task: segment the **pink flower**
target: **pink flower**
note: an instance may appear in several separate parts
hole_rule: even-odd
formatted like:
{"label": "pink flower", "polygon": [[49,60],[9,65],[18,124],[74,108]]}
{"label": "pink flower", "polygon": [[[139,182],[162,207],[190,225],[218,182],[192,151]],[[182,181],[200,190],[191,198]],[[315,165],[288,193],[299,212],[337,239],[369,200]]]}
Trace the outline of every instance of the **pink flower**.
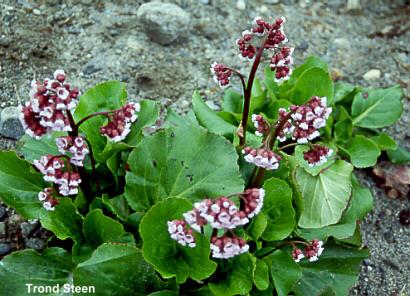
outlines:
{"label": "pink flower", "polygon": [[258,214],[261,210],[263,206],[265,192],[266,191],[262,188],[259,189],[256,188],[252,189],[248,189],[244,192],[243,197],[243,198],[245,202],[244,211],[247,215],[247,217],[252,218]]}
{"label": "pink flower", "polygon": [[263,116],[261,115],[252,114],[252,121],[254,124],[255,129],[256,127],[255,135],[258,136],[262,136],[268,133],[269,131],[270,126],[268,122],[264,120]]}
{"label": "pink flower", "polygon": [[245,147],[242,152],[244,155],[244,159],[248,162],[260,167],[264,168],[268,170],[275,170],[279,168],[279,162],[281,159],[281,157],[270,150],[262,148],[258,148],[258,149],[250,147]]}
{"label": "pink flower", "polygon": [[333,150],[325,146],[317,145],[313,145],[310,150],[303,152],[303,156],[306,161],[308,162],[309,166],[319,166],[327,162],[328,158],[333,154]]}
{"label": "pink flower", "polygon": [[38,195],[39,200],[43,202],[43,206],[46,210],[50,211],[54,211],[55,210],[55,206],[59,204],[58,200],[52,196],[53,190],[53,188],[45,188],[44,191],[39,192]]}
{"label": "pink flower", "polygon": [[189,246],[187,247],[193,248],[196,246],[195,239],[193,235],[192,229],[190,229],[186,227],[187,225],[185,221],[181,220],[175,220],[171,221],[167,221],[168,231],[172,239],[177,241],[180,245],[185,246]]}
{"label": "pink flower", "polygon": [[292,251],[292,256],[295,262],[301,262],[299,261],[305,257],[301,249],[294,249],[293,253]]}
{"label": "pink flower", "polygon": [[65,136],[67,137],[62,137],[56,138],[56,144],[60,153],[65,154],[69,151],[72,155],[70,158],[70,162],[75,165],[78,166],[83,166],[83,161],[85,157],[89,152],[89,151],[85,142],[83,138],[81,137],[77,137]]}
{"label": "pink flower", "polygon": [[211,247],[212,257],[220,259],[228,259],[246,252],[249,250],[249,245],[246,244],[246,241],[240,238],[234,237],[223,236],[221,237],[212,237],[211,242]]}

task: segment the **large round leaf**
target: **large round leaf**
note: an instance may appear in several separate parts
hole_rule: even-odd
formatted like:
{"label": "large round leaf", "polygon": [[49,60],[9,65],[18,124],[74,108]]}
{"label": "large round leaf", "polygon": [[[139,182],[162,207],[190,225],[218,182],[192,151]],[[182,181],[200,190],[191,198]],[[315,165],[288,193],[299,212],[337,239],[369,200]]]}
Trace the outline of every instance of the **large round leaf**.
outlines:
{"label": "large round leaf", "polygon": [[352,163],[355,167],[360,168],[364,168],[374,166],[377,162],[378,157],[380,156],[381,152],[377,144],[370,139],[360,135],[354,137],[349,145],[348,144],[347,150],[349,154]]}
{"label": "large round leaf", "polygon": [[270,269],[270,273],[276,290],[279,296],[286,296],[292,289],[292,288],[302,275],[301,270],[297,263],[296,264],[289,254],[281,250],[277,250],[266,258]]}
{"label": "large round leaf", "polygon": [[193,200],[200,200],[206,197],[211,197],[243,191],[243,184],[237,164],[237,155],[233,145],[222,137],[208,132],[204,128],[183,126],[160,132],[152,136],[143,139],[130,155],[128,161],[131,171],[126,174],[126,182],[125,197],[133,209],[137,211],[146,210],[158,201],[168,197],[183,197]]}
{"label": "large round leaf", "polygon": [[329,75],[326,71],[321,68],[313,67],[301,73],[303,74],[298,78],[296,83],[292,91],[291,96],[292,101],[296,104],[300,105],[304,104],[307,100],[313,96],[327,97],[329,105],[332,101],[333,95],[333,84],[331,79]]}
{"label": "large round leaf", "polygon": [[221,262],[217,275],[212,282],[209,283],[209,287],[212,293],[217,296],[224,296],[245,295],[251,290],[253,282],[253,275],[254,265],[252,255],[248,254],[243,254],[227,261]]}
{"label": "large round leaf", "polygon": [[192,205],[188,200],[179,198],[169,198],[153,206],[146,214],[142,220],[140,226],[140,232],[143,242],[143,255],[146,260],[153,265],[158,272],[165,278],[171,278],[175,276],[177,283],[182,283],[186,281],[188,277],[198,281],[208,277],[216,270],[216,263],[209,259],[210,251],[210,246],[209,242],[203,235],[195,234],[196,242],[196,247],[192,248],[182,246],[170,237],[167,227],[167,222],[176,219],[181,219],[183,213],[192,209]]}
{"label": "large round leaf", "polygon": [[368,128],[379,128],[391,125],[399,119],[403,110],[403,106],[401,100],[403,93],[400,86],[398,85],[384,89],[365,89],[360,93],[356,94],[353,101],[352,107],[353,125]]}
{"label": "large round leaf", "polygon": [[159,279],[154,270],[143,258],[140,251],[136,248],[131,246],[107,243],[100,246],[92,255],[88,260],[81,263],[76,267],[73,273],[74,286],[91,286],[95,287],[95,294],[103,296],[120,295],[131,295],[142,296],[158,290],[167,289],[167,284]]}
{"label": "large round leaf", "polygon": [[292,205],[292,188],[284,181],[279,179],[273,178],[268,180],[264,183],[265,195],[264,204],[262,210],[268,221],[266,228],[262,235],[262,238],[269,241],[280,240],[286,238],[293,230],[295,226],[295,211]]}
{"label": "large round leaf", "polygon": [[304,209],[300,218],[298,225],[303,228],[318,228],[337,223],[340,219],[344,210],[347,206],[351,192],[351,183],[350,178],[354,166],[342,160],[338,160],[331,166],[316,176],[312,176],[302,168],[298,168],[296,172],[296,178],[301,187],[304,203]]}
{"label": "large round leaf", "polygon": [[[34,286],[53,286],[60,285],[61,291],[64,284],[69,283],[69,279],[71,272],[74,267],[69,253],[62,249],[58,248],[50,248],[41,253],[31,250],[26,250],[13,253],[3,259],[0,263],[0,281],[1,295],[5,296],[26,295],[34,294],[33,290]],[[57,293],[45,293],[42,295],[57,295]],[[31,292],[28,292],[29,287]]]}
{"label": "large round leaf", "polygon": [[27,219],[34,219],[39,218],[39,214],[42,208],[41,203],[38,199],[38,192],[43,190],[44,186],[44,182],[41,174],[34,172],[29,163],[18,157],[15,152],[11,151],[10,152],[0,151],[0,199],[9,206],[15,209]]}

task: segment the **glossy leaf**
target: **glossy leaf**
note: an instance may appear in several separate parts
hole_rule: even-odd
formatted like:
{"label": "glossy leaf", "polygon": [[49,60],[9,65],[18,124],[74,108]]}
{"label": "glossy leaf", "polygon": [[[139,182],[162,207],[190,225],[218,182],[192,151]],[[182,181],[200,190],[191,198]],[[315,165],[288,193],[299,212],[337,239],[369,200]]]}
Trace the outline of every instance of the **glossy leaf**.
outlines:
{"label": "glossy leaf", "polygon": [[297,80],[291,94],[291,99],[295,104],[300,105],[304,104],[307,100],[313,96],[327,97],[328,101],[328,104],[331,104],[333,96],[333,84],[328,73],[320,68],[314,67],[305,71]]}
{"label": "glossy leaf", "polygon": [[351,162],[355,167],[360,168],[364,168],[374,166],[377,162],[378,157],[380,156],[381,152],[377,144],[371,140],[363,136],[359,135],[354,137],[349,145],[348,144],[347,150],[349,154]]}
{"label": "glossy leaf", "polygon": [[253,275],[253,277],[254,283],[257,288],[262,291],[268,289],[269,285],[269,268],[267,264],[262,260],[258,259],[256,259],[255,264]]}
{"label": "glossy leaf", "polygon": [[251,290],[253,282],[253,264],[251,255],[246,253],[235,257],[220,264],[222,266],[217,272],[217,276],[214,281],[213,281],[208,284],[211,291],[215,296],[224,296],[245,295]]}
{"label": "glossy leaf", "polygon": [[353,125],[366,128],[382,128],[394,124],[399,118],[403,110],[401,99],[403,95],[402,88],[398,85],[384,89],[365,89],[360,93],[356,94],[353,101],[352,109]]}
{"label": "glossy leaf", "polygon": [[295,211],[292,205],[292,189],[286,182],[279,179],[273,178],[265,181],[264,186],[265,191],[264,204],[262,210],[267,219],[267,225],[262,237],[264,240],[271,241],[284,239],[292,232],[295,226]]}
{"label": "glossy leaf", "polygon": [[104,296],[119,295],[146,295],[154,291],[166,289],[167,285],[159,279],[154,270],[143,258],[141,252],[135,247],[124,245],[106,243],[98,247],[88,260],[80,263],[75,269],[73,273],[73,284],[77,286],[94,286],[96,294]]}
{"label": "glossy leaf", "polygon": [[[124,83],[117,81],[109,81],[97,85],[91,88],[80,97],[80,102],[76,109],[74,116],[76,122],[89,115],[96,112],[107,111],[118,109],[124,105],[127,95]],[[97,161],[101,161],[99,155],[104,149],[107,142],[106,137],[100,134],[100,127],[106,123],[107,118],[103,116],[96,116],[84,122],[81,126],[80,131],[83,132],[92,145]]]}
{"label": "glossy leaf", "polygon": [[[49,286],[60,285],[62,290],[62,285],[69,283],[71,272],[74,267],[70,254],[63,249],[59,248],[49,248],[40,253],[29,249],[12,253],[4,258],[0,263],[0,273],[1,295],[6,296],[25,295],[29,295],[27,284],[31,284],[30,288],[32,294],[34,286]],[[58,295],[53,293],[45,293],[41,295]]]}
{"label": "glossy leaf", "polygon": [[398,146],[397,149],[393,150],[387,150],[387,153],[391,162],[397,164],[406,163],[410,161],[410,151],[407,149],[401,146]]}
{"label": "glossy leaf", "polygon": [[353,168],[352,165],[342,160],[338,160],[331,166],[317,176],[313,176],[308,173],[302,168],[298,168],[296,172],[296,177],[297,181],[300,185],[303,197],[304,209],[298,223],[301,228],[318,228],[337,223],[340,219],[344,210],[347,207],[351,192],[351,183],[350,179]]}
{"label": "glossy leaf", "polygon": [[41,202],[38,199],[38,193],[44,189],[44,183],[42,174],[33,172],[30,164],[17,156],[15,152],[11,151],[0,151],[0,197],[4,203],[13,208],[27,219],[37,219],[42,208]]}
{"label": "glossy leaf", "polygon": [[199,281],[208,277],[216,270],[216,263],[209,259],[210,251],[210,245],[208,240],[202,234],[195,234],[196,242],[196,247],[192,248],[180,245],[174,240],[170,238],[167,226],[167,222],[175,219],[182,219],[182,214],[192,209],[192,205],[188,200],[179,198],[169,198],[157,204],[150,209],[143,218],[140,225],[140,232],[143,242],[143,254],[145,259],[165,278],[169,278],[176,277],[177,283],[183,283],[189,278]]}
{"label": "glossy leaf", "polygon": [[41,223],[44,228],[49,230],[53,232],[59,239],[64,240],[70,238],[76,241],[81,240],[82,236],[82,230],[83,217],[78,213],[77,209],[74,204],[70,198],[59,198],[59,204],[56,206],[54,211],[48,211],[44,209],[41,211],[40,218]]}
{"label": "glossy leaf", "polygon": [[266,257],[269,263],[270,273],[278,296],[286,296],[290,292],[297,281],[298,281],[302,274],[301,268],[298,265],[291,257],[289,254],[281,250],[277,250],[272,254]]}
{"label": "glossy leaf", "polygon": [[384,151],[389,150],[393,150],[397,149],[398,146],[396,142],[386,133],[383,132],[379,134],[379,135],[371,137],[371,140],[376,143],[379,147],[380,150]]}
{"label": "glossy leaf", "polygon": [[131,171],[126,173],[126,183],[125,196],[131,207],[136,211],[145,210],[158,201],[168,197],[185,197],[194,201],[201,200],[206,197],[214,197],[225,194],[230,194],[243,191],[243,181],[240,176],[237,164],[237,154],[233,145],[221,137],[208,132],[201,127],[177,127],[173,129],[162,131],[146,138],[138,145],[130,155],[128,161]]}

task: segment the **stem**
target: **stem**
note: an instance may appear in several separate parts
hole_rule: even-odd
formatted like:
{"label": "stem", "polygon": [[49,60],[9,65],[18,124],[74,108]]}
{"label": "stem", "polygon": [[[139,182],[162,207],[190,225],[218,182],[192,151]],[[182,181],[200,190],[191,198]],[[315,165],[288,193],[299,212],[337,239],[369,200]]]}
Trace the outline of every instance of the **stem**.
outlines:
{"label": "stem", "polygon": [[110,113],[115,111],[108,111],[110,112],[104,111],[103,112],[99,112],[93,113],[85,117],[78,122],[76,126],[78,129],[80,126],[80,125],[89,119],[93,117],[101,115],[107,117],[110,121],[111,117],[110,119],[109,114]]}
{"label": "stem", "polygon": [[299,143],[295,142],[296,143],[291,143],[283,146],[278,149],[280,151],[284,150],[291,147],[299,145]]}
{"label": "stem", "polygon": [[99,192],[101,192],[99,181],[98,176],[97,178],[96,167],[96,163],[94,158],[93,153],[92,147],[88,139],[84,138],[84,139],[86,142],[89,149],[90,154],[89,152],[91,162],[92,170],[92,174],[96,184],[97,190]]}
{"label": "stem", "polygon": [[[288,112],[290,113],[279,121],[279,122],[273,131],[272,137],[270,137],[268,149],[269,147],[271,150],[280,132],[283,128],[285,124],[290,118],[293,112]],[[259,188],[261,184],[266,171],[266,169],[262,168],[260,168],[251,185],[251,188]],[[267,137],[268,141],[269,137]]]}
{"label": "stem", "polygon": [[241,125],[241,129],[242,127],[243,133],[241,137],[240,135],[240,146],[244,146],[246,142],[246,134],[248,119],[250,108],[251,93],[253,84],[256,74],[257,70],[259,66],[262,55],[263,55],[264,47],[266,40],[266,38],[262,46],[259,48],[250,72],[248,79],[248,84],[246,88],[245,87],[244,98],[244,104]]}
{"label": "stem", "polygon": [[67,109],[66,113],[69,120],[70,126],[72,130],[72,131],[68,133],[69,135],[74,137],[78,136],[78,125],[76,125],[73,117],[69,109],[68,111]]}

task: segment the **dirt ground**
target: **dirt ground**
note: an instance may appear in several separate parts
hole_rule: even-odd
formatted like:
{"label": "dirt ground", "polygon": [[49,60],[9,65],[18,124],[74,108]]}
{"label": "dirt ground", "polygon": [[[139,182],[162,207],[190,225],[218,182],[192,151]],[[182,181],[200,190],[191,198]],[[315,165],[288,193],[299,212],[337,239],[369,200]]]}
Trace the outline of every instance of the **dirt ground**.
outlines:
{"label": "dirt ground", "polygon": [[[255,16],[263,16],[271,19],[283,15],[287,18],[286,31],[291,45],[295,46],[295,63],[300,64],[308,55],[317,55],[328,62],[334,74],[342,80],[365,86],[382,87],[399,83],[407,93],[410,87],[410,5],[404,1],[361,1],[361,8],[347,10],[346,1],[271,0],[247,1],[225,0],[188,0],[162,1],[177,4],[191,15],[190,29],[168,46],[159,45],[148,38],[137,18],[138,7],[145,1],[107,1],[1,0],[0,6],[0,108],[14,106],[27,99],[30,81],[34,78],[49,77],[57,67],[65,70],[72,84],[79,86],[82,91],[99,82],[114,79],[126,82],[130,99],[146,98],[160,101],[163,106],[171,106],[179,112],[184,112],[189,108],[192,91],[198,88],[214,108],[218,108],[222,93],[210,78],[209,67],[213,60],[223,62],[246,72],[250,65],[237,58],[235,41]],[[410,228],[399,223],[398,215],[401,210],[410,207],[408,199],[389,199],[365,172],[359,172],[362,182],[372,190],[375,198],[375,208],[362,225],[364,243],[370,248],[372,257],[364,262],[358,285],[352,289],[351,295],[410,295],[410,266],[408,258],[410,251]],[[0,206],[0,222],[5,226],[7,233],[5,237],[0,237],[0,247],[15,249],[33,246],[33,239],[37,239],[36,247],[40,249],[47,234],[26,223],[22,228],[20,218],[11,211]],[[410,102],[405,98],[405,111],[400,121],[388,130],[397,141],[410,148],[409,116]],[[380,78],[366,81],[362,76],[371,69],[381,70]],[[0,148],[12,149],[14,142],[0,137]]]}

